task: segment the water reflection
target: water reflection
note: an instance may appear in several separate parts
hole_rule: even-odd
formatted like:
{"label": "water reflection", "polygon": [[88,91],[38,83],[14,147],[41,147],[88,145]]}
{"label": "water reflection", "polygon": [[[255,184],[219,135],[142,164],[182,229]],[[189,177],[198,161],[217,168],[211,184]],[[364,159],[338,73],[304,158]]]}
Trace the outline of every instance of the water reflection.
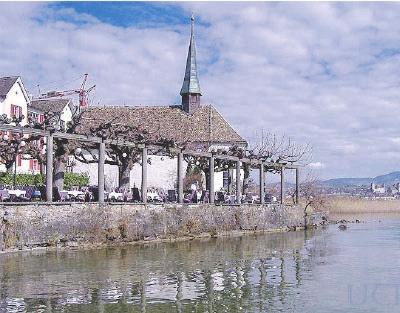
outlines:
{"label": "water reflection", "polygon": [[21,254],[0,256],[0,312],[52,312],[56,311],[71,312],[253,312],[286,311],[293,308],[303,279],[310,275],[314,266],[329,253],[324,241],[323,230],[312,230],[307,232],[295,232],[219,239],[197,240],[167,244],[155,244],[77,252],[71,251],[47,253],[34,252]]}

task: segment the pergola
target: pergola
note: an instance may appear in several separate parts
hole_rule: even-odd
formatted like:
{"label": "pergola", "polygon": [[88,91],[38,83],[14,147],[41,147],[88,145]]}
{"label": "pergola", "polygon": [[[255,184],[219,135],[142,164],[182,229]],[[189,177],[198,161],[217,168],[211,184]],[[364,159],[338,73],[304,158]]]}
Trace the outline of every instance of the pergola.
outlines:
{"label": "pergola", "polygon": [[[139,144],[132,142],[120,140],[109,140],[98,137],[67,133],[55,131],[42,130],[29,127],[15,126],[7,124],[0,124],[0,131],[8,131],[14,133],[38,135],[46,138],[46,197],[48,202],[52,202],[53,198],[53,138],[60,138],[82,142],[97,144],[99,156],[98,159],[98,177],[99,203],[104,203],[105,197],[104,170],[106,145],[110,144],[124,146],[134,146],[140,148],[142,152],[142,171],[141,194],[143,204],[147,202],[147,162],[148,150],[152,148],[161,148],[154,145]],[[214,168],[215,160],[228,160],[236,164],[236,201],[240,204],[241,192],[240,171],[242,164],[250,164],[259,168],[260,192],[260,203],[264,205],[265,197],[265,191],[264,187],[265,177],[265,168],[274,169],[280,172],[280,200],[282,205],[284,203],[285,185],[285,170],[295,170],[295,203],[298,204],[299,200],[299,165],[268,162],[263,160],[246,158],[240,158],[233,156],[208,152],[202,152],[175,148],[173,152],[177,154],[177,165],[178,203],[183,203],[183,184],[184,172],[183,167],[184,159],[184,155],[207,158],[209,163],[210,171],[210,178],[209,203],[215,204],[214,175]]]}

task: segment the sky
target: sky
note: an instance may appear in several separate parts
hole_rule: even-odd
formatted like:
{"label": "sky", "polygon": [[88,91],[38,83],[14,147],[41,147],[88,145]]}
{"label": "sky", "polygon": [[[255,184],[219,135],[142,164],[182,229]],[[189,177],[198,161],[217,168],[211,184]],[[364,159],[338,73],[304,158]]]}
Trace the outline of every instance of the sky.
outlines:
{"label": "sky", "polygon": [[231,2],[60,2],[12,3],[0,2],[0,76],[20,75],[32,96],[39,92],[79,88],[84,72],[89,74],[88,86],[97,85],[90,98],[94,105],[168,105],[180,103],[179,93],[183,79],[190,32],[190,16],[192,11],[196,18],[195,33],[200,83],[203,95],[202,103],[213,104],[242,136],[251,141],[260,130],[291,137],[295,142],[312,145],[312,160],[308,166],[322,179],[338,177],[371,177],[400,169],[400,3],[371,3]]}

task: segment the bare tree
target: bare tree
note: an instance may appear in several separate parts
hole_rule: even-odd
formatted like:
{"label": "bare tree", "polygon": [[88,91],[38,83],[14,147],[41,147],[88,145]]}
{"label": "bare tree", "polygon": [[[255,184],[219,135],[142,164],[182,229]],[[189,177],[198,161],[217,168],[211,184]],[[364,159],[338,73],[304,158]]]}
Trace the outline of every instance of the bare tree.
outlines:
{"label": "bare tree", "polygon": [[[315,211],[321,211],[325,210],[329,207],[329,203],[328,199],[321,191],[321,186],[317,178],[311,170],[306,175],[304,180],[299,184],[299,190],[300,204],[304,207],[304,211],[305,215],[310,208]],[[295,203],[295,190],[292,194],[293,203]]]}
{"label": "bare tree", "polygon": [[[309,161],[311,157],[312,150],[310,144],[298,144],[291,138],[285,135],[279,136],[275,134],[262,130],[255,133],[255,134],[250,142],[249,156],[269,162],[280,164],[291,164],[301,162],[305,163]],[[272,167],[266,169],[270,171],[276,171],[276,168]]]}

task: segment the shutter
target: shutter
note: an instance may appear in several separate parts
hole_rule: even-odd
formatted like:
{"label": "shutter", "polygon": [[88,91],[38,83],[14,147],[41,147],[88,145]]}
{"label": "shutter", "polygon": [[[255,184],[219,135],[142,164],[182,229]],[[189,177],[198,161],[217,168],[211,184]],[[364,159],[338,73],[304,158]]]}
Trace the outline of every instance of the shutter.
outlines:
{"label": "shutter", "polygon": [[31,159],[29,161],[29,170],[33,170],[34,169],[33,166],[33,161],[35,160]]}

